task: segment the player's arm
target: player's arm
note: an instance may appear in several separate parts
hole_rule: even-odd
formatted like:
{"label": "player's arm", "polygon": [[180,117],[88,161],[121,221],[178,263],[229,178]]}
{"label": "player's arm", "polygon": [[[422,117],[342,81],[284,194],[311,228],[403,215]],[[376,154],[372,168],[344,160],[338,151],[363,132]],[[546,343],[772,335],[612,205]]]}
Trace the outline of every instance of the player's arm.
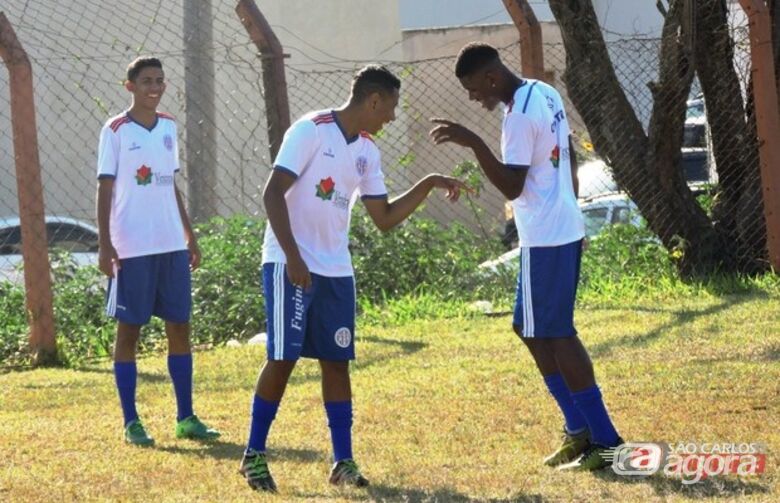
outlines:
{"label": "player's arm", "polygon": [[197,238],[193,229],[180,192],[175,182],[174,183],[174,187],[175,195],[180,216],[183,226],[187,245],[189,253],[190,263],[191,270],[196,270],[200,264],[202,256],[197,243]]}
{"label": "player's arm", "polygon": [[101,177],[98,181],[96,211],[97,215],[99,243],[98,256],[98,261],[99,269],[105,274],[110,277],[114,277],[114,266],[119,267],[119,259],[116,251],[112,244],[110,236],[110,218],[114,181],[114,177]]}
{"label": "player's arm", "polygon": [[575,197],[575,198],[579,198],[579,191],[578,168],[578,163],[576,153],[574,146],[573,140],[571,135],[569,135],[569,147],[571,170],[572,181]]}
{"label": "player's arm", "polygon": [[522,193],[529,165],[507,165],[498,159],[480,136],[460,124],[444,119],[431,119],[437,126],[432,129],[430,134],[435,144],[451,142],[469,148],[473,151],[480,166],[488,179],[509,200],[515,199]]}
{"label": "player's arm", "polygon": [[308,268],[302,258],[292,232],[289,216],[289,212],[285,195],[297,178],[285,170],[274,169],[264,189],[263,200],[268,221],[287,259],[287,274],[292,284],[308,289],[311,285],[311,278]]}
{"label": "player's arm", "polygon": [[446,198],[454,202],[458,200],[461,189],[467,189],[464,183],[454,178],[439,174],[432,174],[426,176],[403,194],[389,201],[386,195],[378,197],[364,197],[363,202],[369,215],[380,230],[387,231],[399,224],[409,216],[426,198],[434,188],[441,188],[447,191]]}
{"label": "player's arm", "polygon": [[119,139],[107,124],[101,131],[98,150],[97,174],[98,180],[96,203],[96,214],[98,225],[98,264],[100,271],[110,277],[114,277],[114,270],[122,266],[111,240],[110,229],[110,219],[115,178],[118,170]]}

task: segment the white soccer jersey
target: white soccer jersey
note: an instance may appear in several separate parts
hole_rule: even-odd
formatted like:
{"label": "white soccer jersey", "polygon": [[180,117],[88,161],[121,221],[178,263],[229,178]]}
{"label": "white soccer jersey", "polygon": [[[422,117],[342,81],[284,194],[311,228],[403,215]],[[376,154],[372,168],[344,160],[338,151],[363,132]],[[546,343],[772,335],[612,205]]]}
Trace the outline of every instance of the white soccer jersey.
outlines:
{"label": "white soccer jersey", "polygon": [[[366,132],[351,138],[346,138],[333,110],[309,113],[294,123],[287,131],[274,164],[274,169],[283,170],[297,178],[285,196],[293,235],[304,261],[311,272],[324,276],[341,277],[354,275],[348,245],[348,235],[351,210],[358,196],[364,198],[383,198],[387,196],[378,148]],[[263,263],[286,263],[286,257],[269,223],[266,228],[263,249]]]}
{"label": "white soccer jersey", "polygon": [[501,148],[504,163],[511,167],[528,166],[528,171],[522,193],[512,202],[520,246],[527,247],[559,246],[584,238],[584,222],[574,193],[571,171],[569,144],[570,129],[559,93],[552,86],[540,81],[526,80],[515,92],[513,101],[506,106],[502,129]]}
{"label": "white soccer jersey", "polygon": [[98,178],[111,177],[115,179],[113,190],[110,220],[111,241],[120,259],[177,251],[186,249],[184,230],[175,195],[174,176],[179,169],[176,123],[170,115],[158,113],[155,125],[150,129],[136,122],[126,112],[107,121],[101,132],[98,154]]}

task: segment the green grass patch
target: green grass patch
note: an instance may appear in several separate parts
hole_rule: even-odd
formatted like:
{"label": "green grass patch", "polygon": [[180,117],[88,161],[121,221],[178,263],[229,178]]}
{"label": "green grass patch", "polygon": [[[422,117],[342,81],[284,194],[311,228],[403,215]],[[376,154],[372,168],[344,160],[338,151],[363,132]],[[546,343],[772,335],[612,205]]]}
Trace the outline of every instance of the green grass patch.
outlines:
{"label": "green grass patch", "polygon": [[[593,358],[598,379],[613,418],[626,440],[681,442],[763,442],[769,446],[766,475],[751,477],[713,477],[691,487],[661,476],[631,480],[606,471],[596,474],[563,474],[542,466],[541,459],[556,446],[561,419],[526,350],[510,329],[510,316],[486,317],[469,312],[467,303],[444,303],[430,296],[388,301],[383,308],[365,307],[357,329],[358,358],[352,372],[355,397],[355,455],[373,484],[367,491],[333,489],[326,484],[330,451],[317,365],[305,359],[295,370],[269,440],[271,467],[282,493],[274,501],[345,500],[404,501],[686,501],[706,498],[721,501],[778,501],[778,460],[780,402],[777,383],[780,378],[780,296],[775,290],[751,291],[741,294],[677,296],[674,301],[643,300],[584,307],[576,312],[577,327]],[[108,360],[79,369],[46,369],[0,374],[0,501],[45,501],[53,496],[77,501],[245,501],[255,497],[236,472],[246,438],[254,381],[265,354],[262,347],[242,346],[195,353],[196,411],[224,432],[220,442],[204,444],[174,439],[175,404],[163,354],[149,354],[139,360],[138,408],[158,446],[150,449],[131,448],[122,443],[120,410]]]}

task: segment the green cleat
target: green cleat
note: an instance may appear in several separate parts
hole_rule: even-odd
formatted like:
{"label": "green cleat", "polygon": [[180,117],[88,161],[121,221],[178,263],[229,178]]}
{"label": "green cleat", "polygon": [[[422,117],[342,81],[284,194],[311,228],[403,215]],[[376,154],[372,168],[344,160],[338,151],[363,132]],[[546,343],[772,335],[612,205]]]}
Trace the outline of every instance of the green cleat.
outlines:
{"label": "green cleat", "polygon": [[355,461],[351,459],[345,459],[334,464],[329,479],[330,484],[337,485],[350,485],[356,487],[366,487],[369,485],[369,481],[361,474]]}
{"label": "green cleat", "polygon": [[154,439],[147,434],[143,425],[139,419],[135,419],[126,426],[124,434],[126,442],[132,445],[143,446],[152,446],[154,443]]}
{"label": "green cleat", "polygon": [[176,437],[198,440],[212,440],[221,436],[220,432],[204,424],[195,414],[178,422],[176,428]]}
{"label": "green cleat", "polygon": [[239,471],[245,478],[248,484],[253,490],[270,492],[274,493],[277,492],[277,488],[269,470],[265,453],[250,449],[244,454]]}
{"label": "green cleat", "polygon": [[550,455],[544,459],[544,464],[548,466],[553,467],[572,462],[582,455],[590,444],[589,435],[589,431],[586,427],[582,432],[575,434],[569,434],[564,427],[562,443],[558,449]]}
{"label": "green cleat", "polygon": [[591,444],[585,451],[580,458],[570,463],[558,467],[559,470],[594,471],[609,467],[613,464],[616,448],[624,443],[623,439],[618,437],[616,446],[608,447],[597,444]]}

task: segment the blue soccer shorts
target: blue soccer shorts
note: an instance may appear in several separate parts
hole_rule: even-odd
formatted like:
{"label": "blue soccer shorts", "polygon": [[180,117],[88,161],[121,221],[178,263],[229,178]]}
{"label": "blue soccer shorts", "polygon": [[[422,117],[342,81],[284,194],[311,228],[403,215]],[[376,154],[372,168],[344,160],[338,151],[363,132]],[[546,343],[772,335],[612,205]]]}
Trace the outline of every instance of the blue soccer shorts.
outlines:
{"label": "blue soccer shorts", "polygon": [[354,277],[327,277],[312,273],[312,286],[307,290],[292,285],[287,275],[284,263],[268,263],[263,265],[262,278],[266,304],[267,324],[267,352],[269,360],[296,360],[302,357],[333,361],[346,361],[355,359],[354,340],[355,312],[356,304]]}
{"label": "blue soccer shorts", "polygon": [[523,338],[544,338],[571,337],[577,334],[573,320],[574,308],[577,286],[579,279],[582,249],[582,239],[565,245],[548,247],[520,247],[520,266],[513,322],[514,327],[519,327]]}
{"label": "blue soccer shorts", "polygon": [[190,319],[192,301],[191,294],[191,276],[189,264],[189,252],[185,250],[123,259],[119,262],[121,267],[113,278],[109,279],[106,313],[124,323],[136,325],[144,325],[150,321],[152,314],[166,321],[178,323],[187,323]]}

